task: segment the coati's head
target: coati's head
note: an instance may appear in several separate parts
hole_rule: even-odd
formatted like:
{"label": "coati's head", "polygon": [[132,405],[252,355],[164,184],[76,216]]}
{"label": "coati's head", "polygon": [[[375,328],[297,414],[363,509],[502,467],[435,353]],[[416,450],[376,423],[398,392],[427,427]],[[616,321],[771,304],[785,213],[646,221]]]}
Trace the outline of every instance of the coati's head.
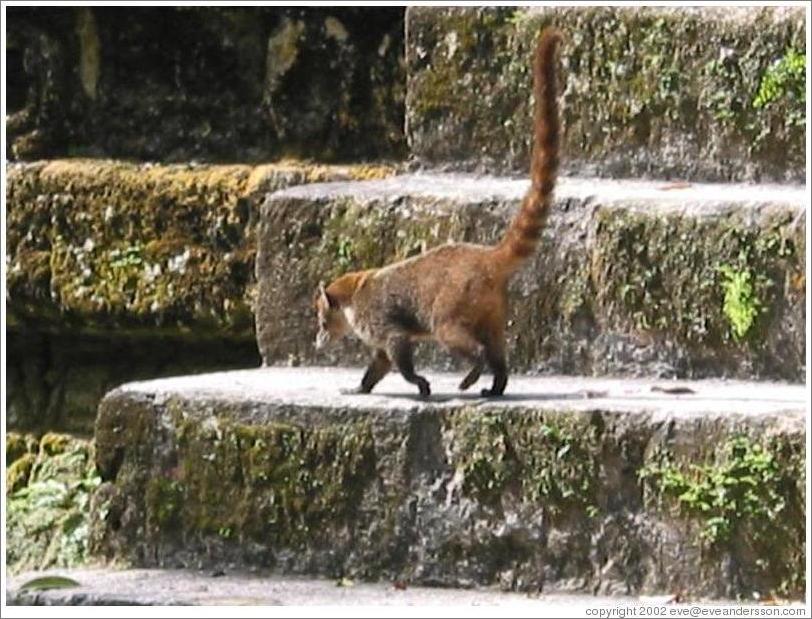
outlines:
{"label": "coati's head", "polygon": [[315,343],[316,349],[320,349],[329,343],[337,341],[351,332],[351,328],[344,313],[340,307],[337,299],[329,294],[323,282],[320,282],[314,298],[314,302],[318,323],[318,331]]}

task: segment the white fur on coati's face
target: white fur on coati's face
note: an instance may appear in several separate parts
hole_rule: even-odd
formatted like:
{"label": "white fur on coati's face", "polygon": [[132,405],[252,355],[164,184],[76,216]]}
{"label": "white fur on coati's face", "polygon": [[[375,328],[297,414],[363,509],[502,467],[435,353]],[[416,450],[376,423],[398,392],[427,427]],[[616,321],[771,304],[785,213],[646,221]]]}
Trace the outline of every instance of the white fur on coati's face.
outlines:
{"label": "white fur on coati's face", "polygon": [[321,281],[315,295],[314,304],[317,316],[318,328],[315,344],[317,351],[330,343],[334,343],[350,333],[352,329],[345,316],[344,312],[338,306],[337,301],[330,296]]}

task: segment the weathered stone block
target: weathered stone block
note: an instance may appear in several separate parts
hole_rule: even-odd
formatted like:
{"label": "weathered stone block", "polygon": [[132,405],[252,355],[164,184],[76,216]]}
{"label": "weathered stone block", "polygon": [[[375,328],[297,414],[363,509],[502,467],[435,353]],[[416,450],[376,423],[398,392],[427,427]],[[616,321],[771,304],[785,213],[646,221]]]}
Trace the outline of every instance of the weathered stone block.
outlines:
{"label": "weathered stone block", "polygon": [[[508,327],[510,367],[515,371],[597,374],[613,373],[682,376],[753,376],[803,380],[805,352],[805,263],[804,189],[797,187],[730,185],[676,185],[562,178],[556,192],[557,198],[537,255],[515,279],[511,287],[512,317]],[[313,346],[316,326],[311,301],[318,282],[348,271],[382,266],[450,240],[492,243],[499,239],[526,189],[527,182],[459,175],[425,175],[397,176],[376,182],[317,184],[289,189],[270,195],[262,207],[259,228],[257,330],[259,349],[266,363],[365,363],[367,353],[358,345],[341,345],[318,356]],[[444,368],[451,359],[427,345],[420,362]]]}
{"label": "weathered stone block", "polygon": [[128,329],[146,327],[246,335],[253,333],[252,297],[258,200],[267,192],[302,182],[374,177],[391,173],[387,166],[327,166],[288,162],[264,165],[159,165],[97,160],[60,160],[8,166],[7,197],[7,308],[11,324]]}
{"label": "weathered stone block", "polygon": [[682,384],[684,396],[662,393],[669,385],[640,381],[515,377],[502,401],[456,396],[456,376],[430,374],[435,395],[426,402],[414,397],[411,386],[395,375],[385,378],[377,395],[339,396],[338,388],[356,382],[358,370],[270,368],[129,384],[109,393],[101,404],[96,433],[97,466],[103,481],[93,499],[92,547],[97,556],[147,567],[266,566],[286,572],[452,586],[499,584],[507,590],[572,589],[605,593],[681,592],[688,596],[802,595],[804,578],[804,388],[777,384],[698,382]]}
{"label": "weathered stone block", "polygon": [[610,176],[640,176],[719,180],[804,180],[805,168],[805,16],[801,7],[649,8],[592,7],[586,8],[462,8],[410,7],[407,11],[407,136],[412,154],[423,163],[483,168],[490,172],[525,170],[529,157],[531,106],[531,55],[540,26],[557,24],[565,32],[561,69],[564,166],[572,172]]}
{"label": "weathered stone block", "polygon": [[334,159],[396,157],[404,151],[403,107],[405,83],[403,61],[403,7],[171,7],[10,7],[7,46],[8,137],[10,157],[24,160],[71,155],[116,157],[168,161],[260,161],[284,155]]}

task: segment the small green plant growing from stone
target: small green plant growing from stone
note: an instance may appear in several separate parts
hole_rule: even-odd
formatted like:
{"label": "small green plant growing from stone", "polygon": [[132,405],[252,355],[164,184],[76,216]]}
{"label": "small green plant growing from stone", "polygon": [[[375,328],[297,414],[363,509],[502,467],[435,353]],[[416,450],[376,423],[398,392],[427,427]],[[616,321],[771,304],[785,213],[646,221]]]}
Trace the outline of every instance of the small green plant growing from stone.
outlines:
{"label": "small green plant growing from stone", "polygon": [[756,320],[761,308],[760,302],[756,295],[753,284],[753,276],[749,269],[736,269],[729,265],[723,265],[718,269],[723,277],[722,284],[724,295],[723,312],[730,324],[734,340],[741,341],[746,337]]}
{"label": "small green plant growing from stone", "polygon": [[752,525],[752,535],[766,535],[771,523],[785,507],[785,501],[778,488],[781,472],[777,461],[769,450],[744,436],[737,436],[724,445],[722,463],[714,464],[680,466],[666,459],[642,468],[638,475],[641,480],[650,483],[656,495],[671,502],[679,514],[698,519],[702,522],[701,537],[711,544],[725,543],[731,539],[737,526]]}
{"label": "small green plant growing from stone", "polygon": [[773,103],[783,99],[787,99],[798,104],[792,107],[798,109],[794,112],[790,111],[791,123],[797,126],[805,126],[806,85],[805,80],[805,54],[795,49],[788,49],[784,56],[765,71],[752,105],[757,109],[767,108]]}
{"label": "small green plant growing from stone", "polygon": [[122,249],[115,249],[111,251],[109,255],[110,259],[110,267],[116,269],[125,268],[131,266],[139,266],[143,263],[142,250],[142,246],[135,244]]}
{"label": "small green plant growing from stone", "polygon": [[218,534],[221,538],[226,539],[230,539],[233,535],[233,529],[227,526],[223,526],[218,529]]}
{"label": "small green plant growing from stone", "polygon": [[355,258],[355,253],[353,241],[350,238],[342,236],[338,241],[336,252],[337,261],[339,266],[344,270],[348,269],[353,265]]}

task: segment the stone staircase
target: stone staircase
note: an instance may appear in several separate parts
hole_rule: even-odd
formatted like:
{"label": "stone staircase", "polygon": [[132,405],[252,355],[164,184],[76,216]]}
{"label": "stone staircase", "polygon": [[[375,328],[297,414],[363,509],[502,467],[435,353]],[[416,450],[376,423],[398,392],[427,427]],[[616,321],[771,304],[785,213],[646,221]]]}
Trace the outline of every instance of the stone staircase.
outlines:
{"label": "stone staircase", "polygon": [[[89,508],[88,548],[97,560],[138,568],[244,570],[416,585],[629,596],[665,594],[689,598],[801,597],[804,592],[806,303],[806,206],[802,128],[788,58],[804,45],[803,11],[792,9],[598,9],[407,9],[406,14],[406,136],[413,159],[409,165],[289,166],[145,165],[97,160],[14,164],[9,171],[9,313],[17,330],[66,318],[92,331],[208,333],[242,342],[254,332],[264,368],[131,382],[108,391],[95,418],[95,459],[101,481]],[[489,243],[499,238],[527,187],[528,55],[534,33],[546,22],[566,24],[569,38],[561,53],[566,167],[538,254],[513,282],[509,346],[511,377],[505,399],[485,400],[457,393],[453,361],[427,345],[417,354],[435,394],[424,402],[394,373],[369,396],[338,395],[359,380],[366,352],[354,343],[317,355],[311,301],[317,283],[346,271],[379,266],[451,240]],[[754,106],[754,99],[768,79],[780,92]],[[49,598],[13,590],[24,603],[48,603]]]}

